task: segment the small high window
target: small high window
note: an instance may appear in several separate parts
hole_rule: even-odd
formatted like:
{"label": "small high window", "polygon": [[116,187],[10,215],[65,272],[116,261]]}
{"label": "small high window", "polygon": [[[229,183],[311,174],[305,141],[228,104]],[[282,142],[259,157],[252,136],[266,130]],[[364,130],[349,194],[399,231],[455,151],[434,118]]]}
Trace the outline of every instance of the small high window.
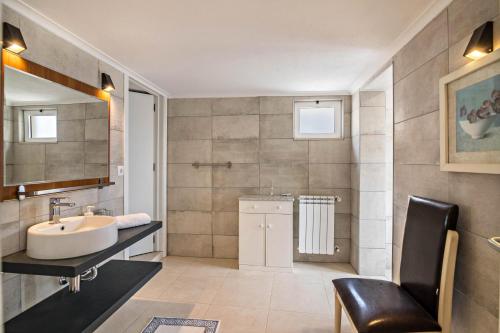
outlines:
{"label": "small high window", "polygon": [[343,117],[342,100],[309,100],[305,101],[294,101],[294,139],[312,139],[343,138]]}
{"label": "small high window", "polygon": [[57,142],[57,109],[34,109],[32,110],[23,110],[24,124],[24,136],[25,142]]}

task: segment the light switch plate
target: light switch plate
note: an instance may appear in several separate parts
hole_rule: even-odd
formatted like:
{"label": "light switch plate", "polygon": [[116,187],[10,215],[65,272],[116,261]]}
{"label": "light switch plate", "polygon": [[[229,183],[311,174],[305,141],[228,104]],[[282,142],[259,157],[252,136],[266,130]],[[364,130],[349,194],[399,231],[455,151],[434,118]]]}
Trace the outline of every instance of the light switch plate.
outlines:
{"label": "light switch plate", "polygon": [[117,166],[117,170],[118,176],[123,176],[124,174],[124,166]]}

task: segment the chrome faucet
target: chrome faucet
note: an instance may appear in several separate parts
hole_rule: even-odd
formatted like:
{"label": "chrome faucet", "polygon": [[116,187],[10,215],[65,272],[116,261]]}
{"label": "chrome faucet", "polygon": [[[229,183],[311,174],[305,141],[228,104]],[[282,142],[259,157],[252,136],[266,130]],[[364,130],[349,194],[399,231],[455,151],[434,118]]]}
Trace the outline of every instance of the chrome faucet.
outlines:
{"label": "chrome faucet", "polygon": [[60,207],[71,207],[75,206],[75,202],[61,202],[61,200],[68,199],[67,197],[55,197],[49,199],[49,223],[51,224],[55,224],[60,223]]}

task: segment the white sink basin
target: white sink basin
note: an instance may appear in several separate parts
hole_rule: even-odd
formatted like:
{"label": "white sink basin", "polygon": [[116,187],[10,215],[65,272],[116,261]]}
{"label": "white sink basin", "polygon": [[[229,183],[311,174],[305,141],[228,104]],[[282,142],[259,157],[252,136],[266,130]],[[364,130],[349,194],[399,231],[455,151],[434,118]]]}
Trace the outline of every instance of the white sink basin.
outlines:
{"label": "white sink basin", "polygon": [[37,259],[60,259],[76,257],[85,255],[103,250],[111,246],[117,242],[118,234],[117,228],[114,217],[106,216],[78,216],[76,217],[60,218],[61,223],[51,225],[48,221],[34,225],[28,229],[27,236],[27,256]]}

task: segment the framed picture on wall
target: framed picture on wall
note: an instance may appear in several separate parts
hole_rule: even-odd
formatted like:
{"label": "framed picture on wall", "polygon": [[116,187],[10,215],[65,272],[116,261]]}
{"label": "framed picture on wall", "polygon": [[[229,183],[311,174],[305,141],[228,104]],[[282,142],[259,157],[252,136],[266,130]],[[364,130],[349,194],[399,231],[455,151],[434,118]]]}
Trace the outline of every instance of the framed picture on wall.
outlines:
{"label": "framed picture on wall", "polygon": [[443,171],[500,174],[500,49],[480,59],[468,64],[440,79],[439,87],[440,105],[440,166]]}

